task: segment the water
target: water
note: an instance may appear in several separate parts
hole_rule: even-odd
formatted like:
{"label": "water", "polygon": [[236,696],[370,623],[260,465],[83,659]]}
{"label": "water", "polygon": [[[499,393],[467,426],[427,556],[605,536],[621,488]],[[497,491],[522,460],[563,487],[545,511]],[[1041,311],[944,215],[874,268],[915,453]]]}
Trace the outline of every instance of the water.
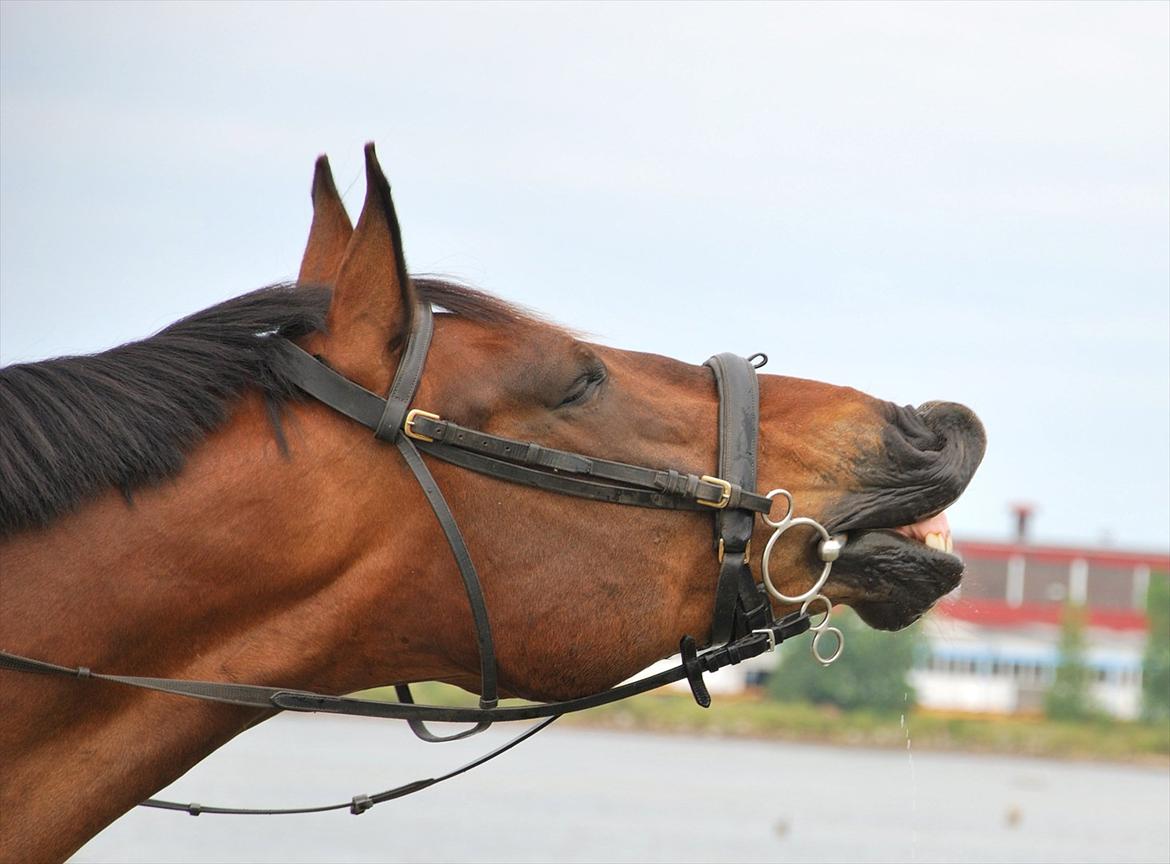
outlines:
{"label": "water", "polygon": [[[918,752],[910,770],[905,752],[587,730],[555,726],[491,764],[409,798],[379,805],[357,818],[345,812],[293,817],[200,816],[137,809],[115,823],[76,855],[76,862],[553,861],[907,861],[1170,861],[1170,774],[1164,769]],[[432,746],[416,742],[405,728],[382,721],[292,715],[279,717],[236,739],[174,784],[162,797],[242,806],[292,806],[342,800],[452,768],[504,740],[506,733],[494,730],[465,742]]]}

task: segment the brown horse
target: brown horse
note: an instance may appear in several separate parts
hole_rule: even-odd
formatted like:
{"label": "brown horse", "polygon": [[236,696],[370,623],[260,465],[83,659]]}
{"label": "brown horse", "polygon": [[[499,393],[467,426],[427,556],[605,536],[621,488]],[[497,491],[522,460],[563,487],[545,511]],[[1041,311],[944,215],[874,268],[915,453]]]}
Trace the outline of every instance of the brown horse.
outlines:
{"label": "brown horse", "polygon": [[[394,449],[319,402],[298,398],[275,372],[265,333],[281,332],[375,394],[387,392],[417,300],[443,307],[416,401],[464,424],[504,435],[628,462],[715,473],[718,400],[710,370],[661,357],[593,345],[494,298],[440,281],[409,279],[387,181],[367,148],[367,200],[353,229],[322,156],[313,182],[313,222],[297,285],[266,289],[189,317],[152,338],[93,356],[8,367],[0,380],[0,567],[0,648],[26,656],[127,674],[244,682],[343,693],[385,683],[436,680],[477,688],[479,663],[470,613],[454,561],[422,493]],[[505,694],[545,700],[602,690],[675,651],[683,633],[705,638],[711,627],[715,576],[710,515],[623,507],[551,494],[429,460],[481,572]],[[777,376],[760,377],[760,488],[786,487],[803,512],[851,538],[824,592],[835,602],[851,604],[871,625],[893,629],[909,624],[958,582],[962,563],[925,543],[927,532],[945,532],[944,510],[964,489],[984,453],[984,431],[970,410],[948,402],[904,409],[844,387]],[[4,861],[64,859],[103,827],[268,713],[118,687],[0,670],[0,833]],[[807,589],[818,569],[806,536],[784,536],[770,567],[785,594]]]}

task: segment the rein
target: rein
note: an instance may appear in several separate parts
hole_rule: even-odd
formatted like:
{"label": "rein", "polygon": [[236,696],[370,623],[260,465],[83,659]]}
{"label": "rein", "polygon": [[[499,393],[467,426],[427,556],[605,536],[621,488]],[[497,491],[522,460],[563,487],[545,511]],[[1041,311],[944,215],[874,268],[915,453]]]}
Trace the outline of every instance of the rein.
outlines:
{"label": "rein", "polygon": [[[781,488],[764,495],[755,492],[759,407],[755,360],[766,361],[764,354],[745,359],[725,352],[708,359],[719,393],[719,475],[701,475],[626,464],[502,437],[462,426],[412,405],[433,335],[433,312],[425,302],[416,307],[415,320],[387,398],[380,397],[346,378],[283,337],[274,336],[291,370],[291,379],[302,391],[372,430],[377,438],[395,445],[419,483],[445,535],[461,575],[475,627],[480,660],[481,692],[478,707],[464,708],[415,704],[408,685],[396,685],[397,703],[254,685],[101,674],[84,667],[67,667],[0,651],[0,669],[103,681],[203,700],[270,710],[340,714],[405,720],[418,738],[430,742],[454,741],[481,732],[497,721],[540,720],[498,748],[446,774],[407,783],[373,795],[359,794],[345,802],[309,808],[263,809],[217,807],[150,799],[139,805],[198,814],[298,814],[344,809],[358,815],[376,804],[417,792],[488,762],[550,725],[561,715],[608,704],[685,679],[700,707],[712,704],[702,676],[774,649],[779,642],[812,629],[814,655],[826,666],[842,653],[843,636],[828,624],[832,605],[820,592],[843,545],[813,518],[795,516],[792,496]],[[554,492],[630,506],[714,512],[719,572],[709,648],[700,652],[693,636],[680,640],[681,663],[667,670],[590,696],[554,702],[500,707],[494,642],[480,580],[462,534],[421,453],[497,478]],[[825,566],[812,588],[800,595],[784,596],[773,584],[767,562],[777,539],[791,527],[809,526],[819,534],[818,553]],[[763,552],[763,584],[757,584],[750,568],[750,542],[757,513],[774,531]],[[800,611],[773,620],[769,594],[786,603],[802,603]],[[471,723],[471,729],[440,736],[427,727],[428,722]],[[826,632],[836,636],[836,649],[827,657],[818,648]],[[787,511],[779,521],[769,515],[775,497],[786,499]],[[809,606],[818,601],[824,604],[823,618],[813,625]]]}

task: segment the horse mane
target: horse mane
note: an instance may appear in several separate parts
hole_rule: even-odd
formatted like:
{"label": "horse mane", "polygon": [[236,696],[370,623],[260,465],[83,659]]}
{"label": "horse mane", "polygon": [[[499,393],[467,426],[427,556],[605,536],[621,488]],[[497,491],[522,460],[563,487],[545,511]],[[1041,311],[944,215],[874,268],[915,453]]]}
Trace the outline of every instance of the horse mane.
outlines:
{"label": "horse mane", "polygon": [[[128,501],[134,490],[178,474],[191,450],[226,419],[243,392],[255,387],[265,397],[280,445],[279,404],[299,394],[271,335],[297,338],[324,327],[331,294],[330,288],[280,283],[234,298],[179,320],[153,336],[93,355],[64,357],[0,368],[0,536],[43,526],[111,487],[120,489]],[[490,324],[511,326],[533,318],[525,310],[463,285],[431,276],[412,279],[418,297],[457,315]]]}

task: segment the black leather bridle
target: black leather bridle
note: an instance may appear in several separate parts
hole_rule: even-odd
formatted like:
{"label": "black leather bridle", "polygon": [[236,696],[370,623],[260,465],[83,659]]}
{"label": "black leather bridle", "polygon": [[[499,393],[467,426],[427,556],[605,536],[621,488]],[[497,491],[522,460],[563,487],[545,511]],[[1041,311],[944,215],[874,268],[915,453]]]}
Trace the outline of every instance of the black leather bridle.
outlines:
{"label": "black leather bridle", "polygon": [[[773,500],[756,492],[759,410],[755,360],[724,353],[708,359],[719,394],[719,474],[700,476],[674,470],[636,466],[501,437],[463,426],[412,406],[433,335],[433,312],[426,302],[416,307],[413,325],[387,398],[380,397],[332,370],[321,360],[278,335],[260,337],[278,339],[295,384],[304,392],[374,431],[375,437],[396,446],[419,483],[449,543],[465,587],[475,627],[480,661],[481,693],[478,708],[415,705],[408,685],[396,685],[399,702],[387,702],[264,686],[95,673],[85,667],[71,668],[0,651],[0,669],[94,679],[204,700],[264,709],[404,719],[419,738],[433,743],[464,738],[501,721],[541,720],[504,745],[447,774],[404,784],[374,795],[357,795],[345,802],[309,808],[263,809],[216,807],[149,799],[142,806],[199,813],[250,814],[292,814],[344,809],[358,815],[378,803],[416,792],[491,760],[544,728],[561,715],[610,703],[686,678],[698,704],[707,708],[711,701],[702,676],[771,650],[779,643],[811,628],[807,609],[774,620],[767,591],[754,580],[750,565],[750,542],[758,513],[766,519]],[[713,512],[719,571],[709,649],[700,652],[693,636],[684,636],[680,643],[681,663],[667,670],[590,696],[557,702],[498,706],[497,666],[489,617],[478,575],[455,519],[420,453],[498,478],[554,492],[631,506]],[[471,722],[472,728],[446,736],[434,734],[427,722]]]}

